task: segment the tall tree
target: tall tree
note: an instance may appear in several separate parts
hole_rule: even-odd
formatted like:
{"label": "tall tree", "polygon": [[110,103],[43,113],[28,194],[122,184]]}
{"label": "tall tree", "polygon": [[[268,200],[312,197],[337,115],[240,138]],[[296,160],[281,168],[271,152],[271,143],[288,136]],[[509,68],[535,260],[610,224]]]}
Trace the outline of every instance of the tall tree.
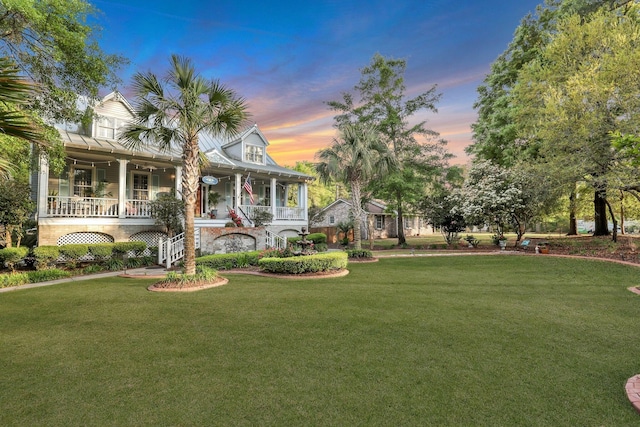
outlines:
{"label": "tall tree", "polygon": [[[474,142],[466,149],[467,153],[503,166],[513,166],[516,162],[528,159],[535,159],[538,155],[538,144],[523,144],[520,137],[521,123],[516,119],[512,99],[512,91],[519,79],[520,71],[531,62],[539,58],[551,35],[555,33],[557,24],[564,17],[575,14],[585,17],[601,7],[611,10],[626,10],[635,2],[631,0],[546,0],[544,5],[538,6],[536,16],[529,14],[525,16],[515,32],[514,37],[504,53],[500,55],[492,65],[490,73],[478,89],[478,98],[474,106],[478,111],[478,120],[472,125]],[[574,201],[576,182],[564,182],[566,193],[570,194],[569,199]],[[576,231],[574,203],[570,203],[571,228]]]}
{"label": "tall tree", "polygon": [[388,202],[388,206],[397,212],[398,244],[406,243],[403,224],[404,212],[408,209],[416,210],[424,195],[426,183],[445,166],[447,161],[452,156],[444,149],[445,141],[440,139],[437,133],[428,129],[424,120],[412,125],[410,121],[415,115],[424,110],[437,112],[435,105],[441,96],[436,93],[436,85],[412,98],[407,98],[404,77],[407,61],[399,59],[389,59],[375,53],[370,65],[361,70],[361,79],[354,89],[360,98],[356,104],[351,93],[342,93],[342,101],[333,101],[328,103],[329,107],[339,113],[335,118],[337,126],[352,122],[362,122],[374,125],[382,135],[392,154],[397,168],[389,171],[385,179],[371,182],[374,194]]}
{"label": "tall tree", "polygon": [[373,126],[362,123],[345,123],[339,129],[339,136],[333,140],[332,145],[319,151],[316,155],[319,162],[316,166],[317,171],[321,179],[325,182],[331,180],[343,182],[349,186],[350,190],[354,223],[354,245],[356,249],[361,249],[361,228],[364,211],[362,205],[363,195],[362,190],[369,181],[385,173],[393,163],[393,157],[388,155],[387,146],[380,140],[380,135]]}
{"label": "tall tree", "polygon": [[553,205],[549,200],[554,200],[556,196],[550,192],[541,176],[535,174],[535,170],[523,167],[509,168],[499,166],[485,160],[475,162],[470,170],[461,192],[462,205],[461,210],[467,223],[476,225],[495,224],[498,235],[503,235],[505,225],[511,225],[517,234],[516,245],[520,241],[526,230],[528,224],[535,218],[548,211]]}
{"label": "tall tree", "polygon": [[78,118],[77,97],[83,95],[89,98],[96,98],[100,87],[117,84],[118,79],[115,73],[118,67],[127,61],[121,56],[105,54],[98,45],[97,40],[100,30],[97,26],[88,24],[100,12],[85,0],[42,0],[36,1],[14,0],[3,0],[0,4],[0,56],[9,57],[15,62],[27,78],[38,85],[43,94],[33,100],[32,107],[41,113],[43,117],[53,120],[74,120]]}
{"label": "tall tree", "polygon": [[134,102],[136,121],[126,126],[121,134],[121,140],[134,149],[149,144],[157,145],[163,150],[169,150],[175,146],[181,149],[183,162],[182,189],[182,197],[185,203],[185,274],[191,275],[195,274],[195,241],[194,216],[200,172],[200,154],[198,142],[200,132],[207,132],[214,136],[232,135],[238,133],[249,118],[244,99],[216,80],[208,80],[196,73],[193,64],[188,58],[172,55],[170,62],[170,69],[163,83],[156,75],[150,72],[144,73],[136,73],[133,78]]}
{"label": "tall tree", "polygon": [[607,195],[623,177],[612,145],[611,132],[636,132],[640,124],[637,114],[640,109],[640,101],[636,96],[640,83],[640,8],[632,7],[624,14],[617,10],[602,9],[586,18],[576,14],[560,20],[549,42],[541,52],[540,58],[523,67],[513,91],[513,103],[517,118],[521,124],[520,138],[524,141],[536,141],[540,156],[552,170],[574,182],[578,180],[585,180],[594,188],[595,235],[609,235],[607,212],[613,213]]}

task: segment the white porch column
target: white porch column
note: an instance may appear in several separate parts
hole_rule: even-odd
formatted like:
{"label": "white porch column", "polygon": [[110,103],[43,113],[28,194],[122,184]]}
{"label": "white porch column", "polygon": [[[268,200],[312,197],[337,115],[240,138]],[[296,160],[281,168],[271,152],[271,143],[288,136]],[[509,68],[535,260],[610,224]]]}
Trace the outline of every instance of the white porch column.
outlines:
{"label": "white porch column", "polygon": [[41,155],[39,161],[38,189],[38,197],[37,201],[38,211],[38,217],[47,217],[48,200],[49,164],[47,159],[45,155]]}
{"label": "white porch column", "polygon": [[300,207],[303,208],[304,214],[304,220],[308,222],[308,186],[305,180],[300,186],[302,198],[299,202]]}
{"label": "white porch column", "polygon": [[176,198],[181,199],[182,199],[182,167],[180,166],[176,166],[175,169],[175,192]]}
{"label": "white porch column", "polygon": [[271,178],[270,183],[270,198],[271,212],[273,216],[273,219],[277,219],[276,214],[276,207],[277,199],[276,195],[277,189],[277,183],[276,178]]}
{"label": "white porch column", "polygon": [[119,183],[118,192],[118,218],[125,218],[126,216],[125,207],[126,209],[126,175],[128,160],[124,159],[118,159],[119,165],[119,178],[118,185]]}
{"label": "white porch column", "polygon": [[236,173],[235,176],[235,193],[234,197],[235,203],[235,207],[236,211],[241,204],[241,196],[242,186],[241,182],[242,174],[240,173]]}

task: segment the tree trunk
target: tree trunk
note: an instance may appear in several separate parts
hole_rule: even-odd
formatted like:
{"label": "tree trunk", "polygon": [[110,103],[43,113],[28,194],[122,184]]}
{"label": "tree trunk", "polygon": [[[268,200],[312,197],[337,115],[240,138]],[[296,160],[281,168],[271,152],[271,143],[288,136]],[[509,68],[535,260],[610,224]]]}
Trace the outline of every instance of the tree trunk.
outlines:
{"label": "tree trunk", "polygon": [[363,210],[361,206],[361,194],[360,183],[356,181],[351,181],[351,194],[352,208],[354,216],[354,225],[353,229],[354,237],[354,249],[360,250],[362,248],[361,243],[361,230],[362,218]]}
{"label": "tree trunk", "polygon": [[367,217],[368,221],[369,237],[369,246],[370,250],[374,250],[374,231],[375,223],[374,225],[375,220],[374,215],[368,215]]}
{"label": "tree trunk", "polygon": [[620,233],[621,235],[625,235],[625,228],[624,224],[625,220],[624,197],[624,192],[620,190]]}
{"label": "tree trunk", "polygon": [[183,199],[185,203],[185,226],[184,249],[184,266],[186,275],[192,275],[196,274],[195,257],[195,210],[200,171],[199,166],[199,151],[197,137],[193,137],[190,141],[185,142],[183,157],[184,172],[182,178],[182,185]]}
{"label": "tree trunk", "polygon": [[11,227],[5,227],[5,244],[6,248],[11,248],[12,246],[12,234],[10,228]]}
{"label": "tree trunk", "polygon": [[594,221],[595,223],[593,236],[606,236],[610,235],[608,228],[607,217],[606,194],[606,190],[596,190],[594,196]]}
{"label": "tree trunk", "polygon": [[577,226],[577,219],[576,215],[577,209],[577,196],[575,188],[575,183],[574,188],[571,192],[569,198],[569,231],[566,235],[578,235]]}
{"label": "tree trunk", "polygon": [[404,231],[404,225],[402,205],[402,198],[399,194],[396,199],[397,201],[397,229],[398,245],[404,245],[406,242]]}
{"label": "tree trunk", "polygon": [[608,200],[605,199],[606,206],[608,207],[609,212],[612,219],[613,225],[612,238],[613,242],[617,242],[617,220],[614,214],[613,208],[612,207]]}

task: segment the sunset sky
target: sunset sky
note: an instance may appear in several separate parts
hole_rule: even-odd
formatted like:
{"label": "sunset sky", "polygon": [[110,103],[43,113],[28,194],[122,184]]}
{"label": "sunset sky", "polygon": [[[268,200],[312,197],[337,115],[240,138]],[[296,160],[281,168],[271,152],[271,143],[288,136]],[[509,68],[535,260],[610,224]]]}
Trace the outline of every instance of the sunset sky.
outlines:
{"label": "sunset sky", "polygon": [[326,106],[327,101],[340,100],[342,92],[351,91],[360,78],[360,69],[368,65],[376,51],[386,57],[407,59],[405,82],[408,96],[416,95],[436,84],[442,96],[437,113],[425,112],[416,117],[447,140],[449,151],[456,156],[454,163],[466,163],[464,149],[471,141],[470,125],[477,119],[473,104],[477,97],[476,89],[490,69],[490,64],[504,51],[521,19],[543,0],[458,0],[382,1],[378,0],[300,1],[187,0],[181,2],[161,0],[152,1],[94,0],[93,4],[103,12],[98,24],[102,27],[101,47],[108,53],[119,53],[130,59],[130,65],[119,72],[124,84],[118,89],[128,97],[133,73],[151,71],[161,75],[167,70],[170,55],[174,53],[191,58],[199,72],[206,77],[217,78],[247,99],[252,118],[270,142],[268,151],[280,165],[292,165],[299,160],[312,160],[317,150],[329,144],[334,136],[333,113]]}

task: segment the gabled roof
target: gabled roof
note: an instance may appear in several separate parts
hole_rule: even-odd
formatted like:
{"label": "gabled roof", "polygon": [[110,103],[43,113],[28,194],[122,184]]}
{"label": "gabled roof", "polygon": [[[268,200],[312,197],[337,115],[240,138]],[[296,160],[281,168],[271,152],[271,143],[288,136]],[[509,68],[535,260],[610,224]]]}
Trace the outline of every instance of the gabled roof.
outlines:
{"label": "gabled roof", "polygon": [[257,124],[255,124],[241,133],[233,139],[223,145],[222,144],[222,149],[235,145],[244,141],[249,135],[254,134],[258,135],[263,142],[266,146],[270,145],[263,133],[258,128]]}
{"label": "gabled roof", "polygon": [[111,100],[121,102],[125,106],[132,116],[136,116],[135,111],[131,105],[125,97],[118,91],[113,91],[104,97],[95,104],[101,105]]}
{"label": "gabled roof", "polygon": [[[239,134],[225,139],[216,138],[205,132],[201,132],[199,136],[201,150],[209,160],[211,165],[218,168],[292,178],[300,181],[313,179],[309,175],[279,166],[265,151],[266,161],[265,165],[244,162],[240,160],[230,158],[224,151],[224,147],[228,147],[240,142],[253,134],[258,135],[265,145],[270,145],[256,123]],[[168,151],[163,151],[151,144],[143,146],[140,150],[132,150],[116,140],[86,136],[72,130],[58,129],[64,146],[71,148],[103,153],[120,154],[135,157],[164,160],[175,163],[180,162],[182,155],[180,147],[173,147]],[[99,103],[107,102],[111,100],[121,102],[134,117],[134,110],[124,96],[115,90],[104,97]]]}
{"label": "gabled roof", "polygon": [[[369,214],[388,215],[389,213],[385,212],[386,208],[386,204],[379,200],[371,200],[365,203],[365,212]],[[327,211],[339,204],[347,204],[350,208],[353,204],[349,201],[341,198],[339,198],[321,210],[321,212]]]}

